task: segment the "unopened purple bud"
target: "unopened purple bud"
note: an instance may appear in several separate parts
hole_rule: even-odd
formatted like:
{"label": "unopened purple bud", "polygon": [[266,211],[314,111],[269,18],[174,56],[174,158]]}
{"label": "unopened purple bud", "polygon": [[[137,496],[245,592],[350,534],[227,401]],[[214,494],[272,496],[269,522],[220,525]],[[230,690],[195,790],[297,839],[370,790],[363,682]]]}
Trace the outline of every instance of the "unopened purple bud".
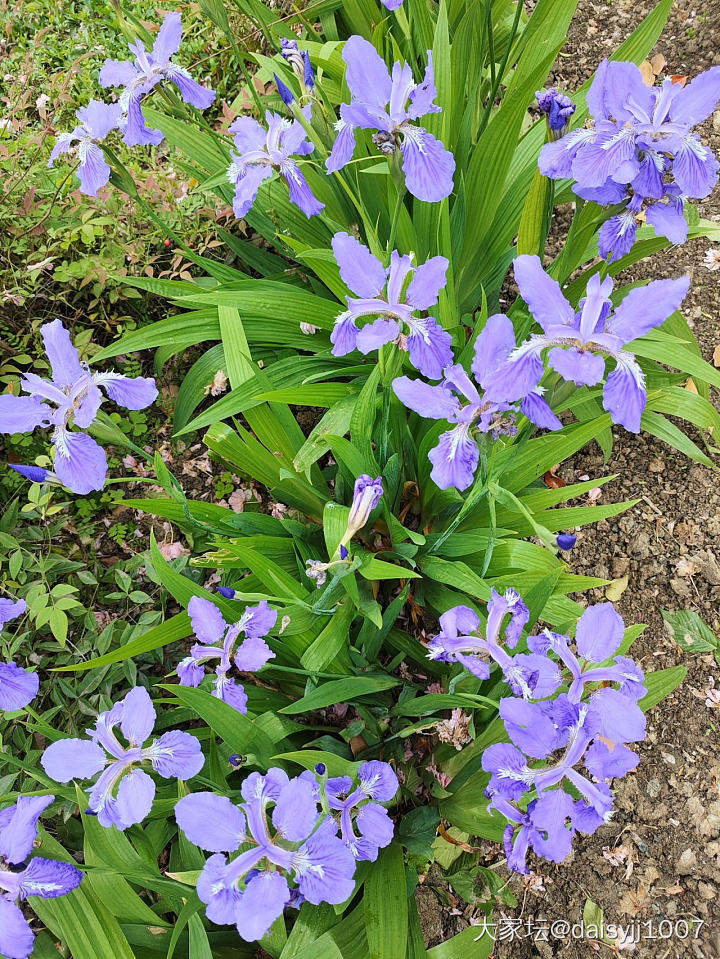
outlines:
{"label": "unopened purple bud", "polygon": [[304,82],[307,89],[311,89],[315,86],[314,75],[308,52],[306,49],[302,54],[304,62]]}
{"label": "unopened purple bud", "polygon": [[281,54],[284,59],[290,63],[295,74],[303,86],[303,92],[306,93],[314,87],[315,83],[313,70],[310,61],[309,55],[307,51],[300,51],[296,40],[283,38],[281,41]]}
{"label": "unopened purple bud", "polygon": [[355,482],[353,498],[348,518],[347,530],[344,539],[349,539],[357,533],[367,522],[371,513],[377,505],[383,493],[382,476],[373,478],[366,474],[361,474]]}
{"label": "unopened purple bud", "polygon": [[562,131],[567,125],[576,108],[575,104],[565,95],[557,92],[555,88],[535,92],[538,106],[542,112],[546,114],[548,125],[551,131]]}
{"label": "unopened purple bud", "polygon": [[292,105],[295,99],[294,95],[284,82],[274,73],[274,77],[278,90],[279,94],[284,104],[288,106]]}
{"label": "unopened purple bud", "polygon": [[322,776],[326,774],[327,768],[325,764],[320,762],[315,765],[315,771],[317,775]]}
{"label": "unopened purple bud", "polygon": [[89,808],[88,808],[84,811],[84,815],[89,816],[96,816],[98,815],[97,811],[95,811]]}
{"label": "unopened purple bud", "polygon": [[16,465],[10,464],[11,468],[32,482],[41,483],[45,481],[49,471],[39,467],[30,465]]}
{"label": "unopened purple bud", "polygon": [[571,550],[575,545],[577,540],[577,536],[572,534],[559,534],[557,537],[557,545],[559,549],[566,551]]}
{"label": "unopened purple bud", "polygon": [[217,586],[217,592],[225,598],[230,599],[234,598],[235,594],[235,590],[233,588],[224,586]]}
{"label": "unopened purple bud", "polygon": [[343,545],[341,545],[340,548],[340,557],[344,560],[348,558],[349,554],[349,552],[347,548]]}
{"label": "unopened purple bud", "polygon": [[228,763],[233,769],[237,769],[241,768],[245,761],[245,757],[241,754],[231,754],[228,758]]}

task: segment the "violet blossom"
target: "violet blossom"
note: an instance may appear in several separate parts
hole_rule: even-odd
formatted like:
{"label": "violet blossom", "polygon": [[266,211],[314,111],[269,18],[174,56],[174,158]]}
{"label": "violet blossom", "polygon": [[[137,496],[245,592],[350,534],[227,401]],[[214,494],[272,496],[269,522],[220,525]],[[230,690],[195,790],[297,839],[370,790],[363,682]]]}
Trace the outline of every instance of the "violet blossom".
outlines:
{"label": "violet blossom", "polygon": [[72,864],[31,855],[38,833],[39,816],[56,799],[53,795],[31,797],[20,797],[15,804],[0,810],[0,954],[11,959],[27,959],[34,949],[34,934],[20,904],[30,896],[48,899],[66,895],[78,887],[83,879],[83,873]]}
{"label": "violet blossom", "polygon": [[80,192],[90,196],[97,196],[98,190],[107,184],[111,173],[111,169],[102,150],[98,145],[114,129],[119,127],[123,111],[120,103],[108,104],[92,99],[88,105],[76,111],[76,117],[80,122],[72,131],[58,134],[48,162],[48,167],[53,168],[56,160],[63,154],[73,152],[77,155],[79,162],[76,174],[80,182]]}
{"label": "violet blossom", "polygon": [[[39,689],[39,678],[37,674],[26,670],[11,661],[6,663],[0,662],[0,710],[13,711],[21,709],[28,705],[37,696]],[[0,632],[5,624],[22,615],[27,609],[25,600],[19,599],[14,601],[0,597]]]}
{"label": "violet blossom", "polygon": [[103,400],[100,387],[119,405],[132,410],[144,409],[158,396],[154,378],[130,378],[114,372],[92,373],[86,364],[81,363],[77,349],[71,343],[69,333],[57,319],[40,327],[53,378],[45,379],[29,371],[21,378],[21,387],[29,396],[16,396],[8,393],[0,395],[0,434],[29,433],[39,426],[52,429],[51,441],[55,449],[54,471],[62,484],[74,493],[83,494],[104,488],[107,461],[105,451],[84,431],[94,423]]}
{"label": "violet blossom", "polygon": [[[308,218],[321,212],[324,206],[314,195],[294,156],[306,156],[314,150],[313,144],[307,139],[304,127],[297,119],[288,120],[269,110],[266,114],[267,131],[253,117],[243,116],[236,119],[228,130],[234,137],[234,142],[237,152],[232,154],[227,173],[228,180],[235,188],[233,209],[237,217],[244,217],[252,206],[263,181],[270,178],[277,170],[288,184],[290,200],[302,210]],[[307,113],[309,104],[303,110]]]}
{"label": "violet blossom", "polygon": [[[292,780],[280,768],[270,768],[265,776],[254,772],[241,784],[243,803],[236,805],[228,798],[208,792],[195,793],[182,798],[175,807],[176,821],[191,843],[214,854],[206,861],[197,885],[197,894],[206,906],[207,919],[217,924],[236,925],[240,937],[248,942],[261,939],[286,907],[300,902],[341,904],[354,892],[355,858],[337,834],[337,827],[331,817],[324,817],[319,806],[318,783],[309,771]],[[238,851],[242,845],[243,851],[232,859],[227,855]]]}
{"label": "violet blossom", "polygon": [[[570,685],[568,691],[568,698],[575,703],[581,700],[586,683],[616,683],[620,693],[636,702],[646,694],[643,672],[631,658],[617,654],[623,640],[625,629],[624,622],[611,603],[607,602],[588,607],[578,620],[576,631],[576,653],[571,651],[569,637],[548,631],[528,639],[528,646],[533,652],[544,655],[551,653],[559,659],[569,674]],[[603,666],[599,665],[613,658],[613,665]]]}
{"label": "violet blossom", "polygon": [[217,606],[208,600],[200,597],[193,597],[189,603],[188,608],[194,633],[199,642],[192,646],[190,654],[178,664],[177,671],[181,685],[198,687],[205,676],[204,664],[218,659],[215,669],[215,679],[212,695],[226,702],[242,713],[247,713],[247,696],[243,686],[228,675],[233,665],[240,671],[256,672],[275,656],[263,639],[276,623],[277,611],[270,608],[267,602],[263,600],[256,607],[248,606],[238,621],[231,625],[226,622]]}
{"label": "violet blossom", "polygon": [[182,36],[181,15],[177,12],[171,12],[164,17],[151,51],[147,52],[142,41],[138,40],[128,46],[135,57],[134,61],[106,60],[100,71],[100,84],[105,87],[122,87],[119,102],[125,116],[123,140],[127,146],[144,145],[156,145],[162,142],[164,135],[160,130],[150,128],[146,123],[141,104],[143,97],[159,83],[166,81],[173,83],[177,88],[183,101],[202,110],[210,106],[215,98],[215,92],[196,82],[186,69],[172,62],[172,57],[179,49]]}
{"label": "violet blossom", "polygon": [[630,62],[602,61],[586,98],[593,120],[590,126],[576,129],[564,138],[544,145],[539,158],[540,172],[552,178],[573,178],[576,182],[574,189],[581,198],[605,205],[623,204],[626,208],[607,221],[600,231],[599,246],[602,257],[612,262],[631,250],[641,218],[673,243],[684,243],[689,229],[683,213],[685,199],[709,196],[717,180],[720,163],[692,129],[713,113],[720,98],[720,67],[712,67],[684,86],[666,77],[659,86],[647,86],[638,67]]}
{"label": "violet blossom", "polygon": [[[346,232],[338,232],[332,239],[333,251],[344,283],[357,297],[346,297],[348,309],[337,317],[331,337],[333,355],[342,356],[356,348],[365,354],[393,341],[402,342],[414,366],[430,379],[438,379],[453,359],[451,337],[432,316],[416,317],[415,312],[428,310],[438,299],[439,291],[445,287],[448,259],[439,255],[415,267],[411,256],[392,251],[388,268],[358,240]],[[375,316],[373,321],[358,327],[357,320]]]}
{"label": "violet blossom", "polygon": [[546,656],[534,652],[511,655],[501,644],[500,636],[506,615],[511,616],[504,630],[505,645],[513,651],[530,616],[527,607],[515,590],[508,589],[502,596],[493,589],[488,603],[485,636],[479,635],[480,618],[471,608],[462,605],[452,608],[439,617],[441,632],[430,640],[428,658],[451,663],[458,662],[480,680],[489,679],[491,662],[497,663],[514,695],[527,699],[542,699],[553,694],[560,685],[561,679],[558,666]]}
{"label": "violet blossom", "polygon": [[[89,810],[104,827],[114,826],[122,830],[143,821],[151,810],[155,794],[155,782],[138,766],[147,761],[162,778],[188,780],[197,775],[205,761],[197,738],[186,732],[172,730],[144,745],[151,736],[156,719],[156,713],[146,688],[137,686],[108,711],[99,714],[94,729],[88,730],[89,739],[70,738],[58,740],[47,747],[40,761],[46,774],[55,781],[65,783],[73,779],[84,780],[100,775],[89,789]],[[117,726],[127,742],[125,747],[114,732]]]}
{"label": "violet blossom", "polygon": [[372,142],[389,158],[400,154],[407,190],[419,199],[428,202],[440,201],[449,195],[453,189],[454,157],[436,138],[414,122],[427,114],[440,112],[441,108],[433,102],[437,94],[435,85],[431,51],[428,51],[428,64],[423,81],[419,85],[414,82],[411,67],[395,62],[391,73],[371,43],[360,36],[352,35],[344,44],[342,55],[347,66],[346,79],[352,98],[350,104],[341,104],[340,119],[336,125],[337,137],[326,163],[328,172],[338,171],[350,162],[355,150],[355,129],[377,130]]}
{"label": "violet blossom", "polygon": [[492,384],[498,370],[504,369],[515,348],[515,338],[512,322],[502,314],[496,314],[488,319],[476,342],[472,370],[483,391],[482,396],[462,366],[458,364],[445,367],[441,384],[433,385],[403,376],[393,381],[393,389],[405,406],[422,416],[455,424],[452,429],[440,435],[438,444],[428,454],[433,466],[431,477],[441,489],[456,488],[463,491],[472,484],[479,459],[479,450],[473,433],[502,433],[515,432],[514,417],[520,411],[537,426],[553,430],[562,426],[543,397],[543,389],[537,386],[542,370],[532,383],[527,376],[513,392],[512,400],[521,400],[519,407],[506,402],[504,397]]}
{"label": "violet blossom", "polygon": [[610,297],[614,282],[595,273],[589,280],[586,293],[577,312],[565,297],[559,284],[544,271],[538,256],[522,255],[514,260],[515,281],[530,311],[543,330],[543,334],[535,334],[511,352],[506,363],[490,376],[488,386],[492,394],[505,401],[519,399],[544,374],[543,353],[548,350],[548,365],[563,377],[579,386],[595,386],[605,378],[607,359],[613,360],[616,366],[605,379],[603,406],[611,415],[612,421],[635,433],[640,432],[641,416],[647,401],[643,371],[626,345],[661,324],[679,307],[689,288],[690,277],[652,281],[645,286],[631,290],[614,309]]}
{"label": "violet blossom", "polygon": [[306,576],[316,581],[316,587],[320,587],[325,583],[329,570],[351,564],[349,547],[352,538],[365,526],[383,494],[382,477],[373,478],[367,474],[360,474],[355,481],[352,502],[350,507],[345,531],[334,555],[327,563],[313,558],[306,561]]}
{"label": "violet blossom", "polygon": [[[557,669],[551,655],[560,661],[563,682],[568,688],[555,699],[532,703],[527,697],[502,698],[498,707],[511,743],[494,743],[483,753],[482,766],[490,775],[487,793],[491,800],[488,808],[498,810],[508,821],[505,837],[509,868],[526,873],[525,859],[529,847],[551,861],[560,862],[569,854],[575,830],[590,834],[609,819],[614,804],[608,782],[636,768],[638,757],[626,744],[644,740],[646,719],[637,702],[646,694],[642,670],[632,659],[618,653],[624,637],[624,622],[609,602],[589,607],[578,620],[574,652],[568,637],[546,631],[527,640],[532,655],[546,659]],[[581,796],[576,801],[563,786],[570,786]],[[531,697],[541,699],[548,692],[536,689]],[[582,762],[586,775],[577,769]]]}
{"label": "violet blossom", "polygon": [[324,791],[330,809],[340,813],[340,827],[342,840],[357,860],[375,861],[381,848],[386,847],[393,839],[394,825],[385,807],[381,804],[391,801],[395,796],[399,787],[397,776],[389,764],[378,760],[372,760],[362,764],[357,771],[357,785],[350,776],[334,777],[325,780]]}

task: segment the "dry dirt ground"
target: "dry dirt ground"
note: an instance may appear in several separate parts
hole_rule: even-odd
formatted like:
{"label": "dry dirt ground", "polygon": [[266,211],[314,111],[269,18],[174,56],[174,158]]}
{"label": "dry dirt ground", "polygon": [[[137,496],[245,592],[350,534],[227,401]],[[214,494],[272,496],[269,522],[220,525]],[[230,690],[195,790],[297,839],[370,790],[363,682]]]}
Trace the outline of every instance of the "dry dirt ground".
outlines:
{"label": "dry dirt ground", "polygon": [[[618,518],[602,522],[582,532],[570,557],[573,571],[610,578],[629,577],[617,607],[627,622],[649,624],[633,651],[647,670],[684,663],[689,668],[685,684],[649,714],[647,742],[640,747],[641,765],[619,785],[614,820],[592,837],[577,837],[573,857],[558,867],[534,860],[535,875],[510,878],[520,906],[496,912],[494,959],[611,955],[619,949],[573,937],[572,925],[580,923],[588,898],[603,910],[605,922],[634,927],[618,954],[639,959],[673,959],[677,957],[720,958],[720,694],[720,670],[711,656],[694,656],[682,651],[666,632],[660,610],[691,609],[700,614],[717,635],[720,631],[720,481],[718,474],[681,456],[649,435],[635,437],[616,430],[614,452],[608,465],[595,445],[559,470],[567,481],[618,473],[618,478],[603,489],[601,503],[642,497],[638,505]],[[603,56],[612,52],[655,5],[651,0],[581,1],[552,79],[557,86],[573,91],[589,77]],[[720,272],[712,272],[702,263],[710,242],[699,239],[640,263],[619,278],[618,283],[690,273],[693,285],[683,308],[710,363],[720,340]],[[720,62],[720,0],[676,3],[655,50],[666,57],[668,73],[693,75]],[[427,888],[421,895],[425,932],[432,945],[463,927],[463,917],[446,913],[441,933]],[[702,137],[720,153],[720,111],[703,126]],[[720,190],[699,205],[703,216],[720,220]]]}

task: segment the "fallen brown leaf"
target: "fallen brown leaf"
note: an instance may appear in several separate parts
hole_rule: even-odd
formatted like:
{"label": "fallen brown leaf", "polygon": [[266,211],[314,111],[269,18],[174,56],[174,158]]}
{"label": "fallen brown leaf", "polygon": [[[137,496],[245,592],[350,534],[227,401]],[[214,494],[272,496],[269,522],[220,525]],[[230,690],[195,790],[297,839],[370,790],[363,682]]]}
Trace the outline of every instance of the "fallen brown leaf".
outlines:
{"label": "fallen brown leaf", "polygon": [[688,559],[680,559],[676,565],[676,569],[679,576],[684,577],[690,577],[698,573],[701,567],[696,563]]}
{"label": "fallen brown leaf", "polygon": [[367,748],[367,743],[362,735],[351,737],[349,744],[354,757]]}
{"label": "fallen brown leaf", "polygon": [[548,470],[543,476],[543,480],[548,487],[552,489],[564,488],[567,484],[561,477],[555,474],[552,470]]}
{"label": "fallen brown leaf", "polygon": [[628,585],[629,579],[628,575],[626,575],[615,579],[605,588],[605,597],[611,602],[617,602],[625,591]]}
{"label": "fallen brown leaf", "polygon": [[628,915],[634,916],[646,909],[652,899],[651,892],[652,883],[659,877],[659,873],[654,867],[650,866],[646,871],[645,877],[634,890],[627,890],[619,901],[618,906],[619,911]]}
{"label": "fallen brown leaf", "polygon": [[666,59],[662,53],[656,53],[649,61],[650,65],[656,77],[659,76],[662,72],[666,64]]}

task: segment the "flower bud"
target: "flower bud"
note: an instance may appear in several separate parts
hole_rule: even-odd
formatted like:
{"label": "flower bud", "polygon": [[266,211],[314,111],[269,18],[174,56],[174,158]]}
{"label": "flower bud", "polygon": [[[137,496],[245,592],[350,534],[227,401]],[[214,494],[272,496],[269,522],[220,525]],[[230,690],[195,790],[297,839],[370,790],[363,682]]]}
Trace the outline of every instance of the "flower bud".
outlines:
{"label": "flower bud", "polygon": [[576,109],[575,105],[566,95],[559,93],[554,87],[547,90],[536,91],[537,104],[541,111],[546,114],[549,133],[549,139],[554,140],[561,138],[567,130],[570,120]]}
{"label": "flower bud", "polygon": [[577,540],[577,536],[572,534],[559,534],[557,537],[557,545],[559,549],[566,551],[571,550],[575,545]]}
{"label": "flower bud", "polygon": [[347,529],[341,545],[345,545],[367,522],[372,512],[377,505],[383,493],[382,477],[373,478],[366,474],[361,474],[355,482],[353,499],[348,518]]}
{"label": "flower bud", "polygon": [[40,467],[29,465],[18,465],[10,464],[11,468],[27,479],[32,482],[39,483],[45,482],[49,478],[53,478],[55,474]]}
{"label": "flower bud", "polygon": [[308,51],[300,51],[296,40],[284,38],[281,41],[281,54],[286,61],[289,62],[300,83],[305,96],[315,85],[314,75],[309,56]]}
{"label": "flower bud", "polygon": [[292,92],[283,81],[279,78],[277,74],[274,74],[274,78],[277,86],[280,97],[285,105],[289,106],[294,102],[295,98]]}

